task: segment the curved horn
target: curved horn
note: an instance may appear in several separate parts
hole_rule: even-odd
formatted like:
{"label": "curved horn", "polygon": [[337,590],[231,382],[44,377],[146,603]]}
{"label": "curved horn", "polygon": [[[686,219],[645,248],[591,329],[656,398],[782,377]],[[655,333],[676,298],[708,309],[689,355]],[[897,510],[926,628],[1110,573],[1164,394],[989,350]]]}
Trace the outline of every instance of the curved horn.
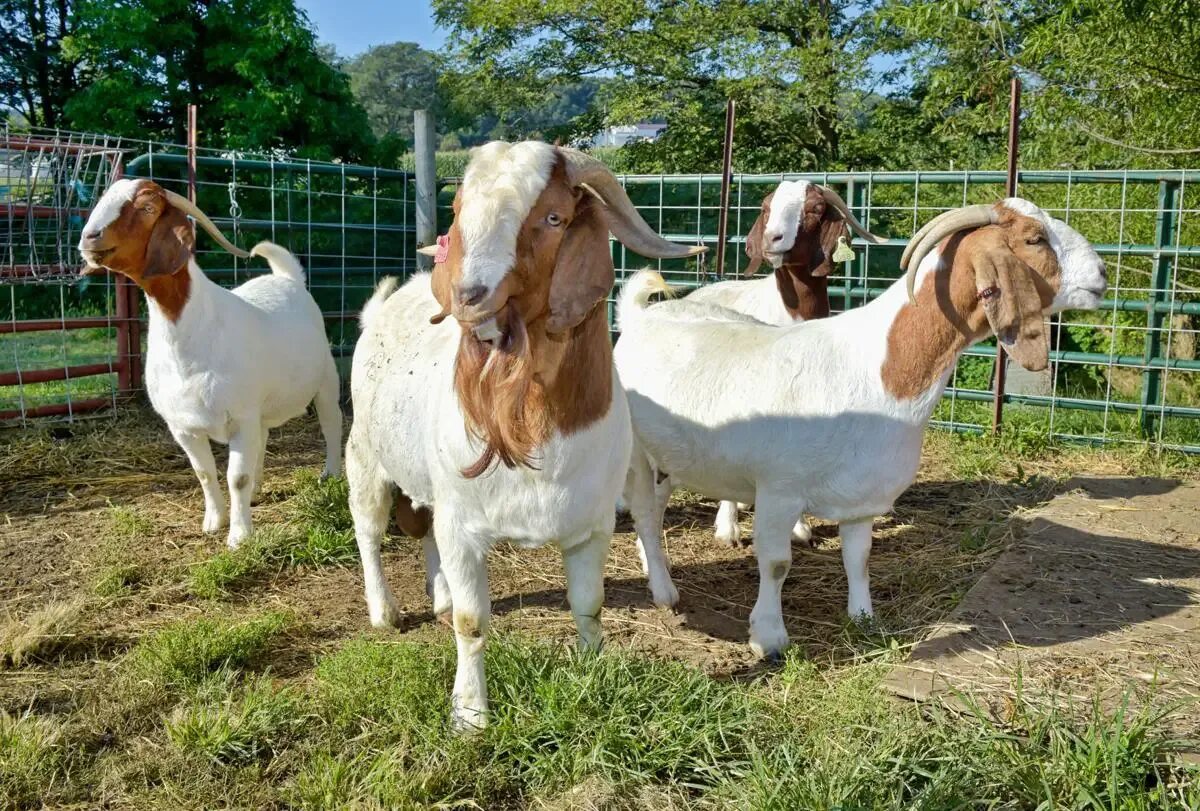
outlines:
{"label": "curved horn", "polygon": [[916,272],[925,256],[944,238],[962,230],[984,226],[998,221],[998,215],[993,205],[980,204],[963,207],[942,213],[929,222],[910,242],[900,266],[906,273],[906,282],[909,300],[915,302],[915,284]]}
{"label": "curved horn", "polygon": [[228,240],[206,214],[187,198],[164,188],[162,192],[169,203],[195,219],[198,224],[225,250],[234,256],[245,259],[250,257],[249,253],[237,247]]}
{"label": "curved horn", "polygon": [[855,217],[841,196],[835,190],[823,185],[818,185],[820,191],[827,204],[833,206],[843,217],[852,229],[859,237],[872,244],[885,244],[888,239],[871,234]]}
{"label": "curved horn", "polygon": [[615,176],[601,161],[574,149],[559,147],[566,162],[567,174],[572,185],[585,187],[594,192],[606,206],[609,230],[625,246],[640,255],[650,258],[687,258],[704,252],[708,249],[703,246],[687,246],[665,240],[648,225],[638,212]]}

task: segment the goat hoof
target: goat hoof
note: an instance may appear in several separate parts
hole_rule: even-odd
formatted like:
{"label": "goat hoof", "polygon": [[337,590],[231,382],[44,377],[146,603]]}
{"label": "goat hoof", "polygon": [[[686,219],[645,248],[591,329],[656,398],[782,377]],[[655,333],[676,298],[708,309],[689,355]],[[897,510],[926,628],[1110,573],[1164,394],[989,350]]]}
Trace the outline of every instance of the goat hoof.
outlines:
{"label": "goat hoof", "polygon": [[750,646],[754,654],[759,658],[774,661],[780,660],[789,645],[789,640],[786,632],[781,627],[778,631],[769,633],[757,633],[752,629],[751,633]]}
{"label": "goat hoof", "polygon": [[213,534],[218,532],[223,529],[227,521],[227,515],[220,513],[214,513],[206,512],[205,516],[202,523],[202,531],[207,534]]}
{"label": "goat hoof", "polygon": [[678,604],[679,600],[679,594],[677,589],[672,582],[666,585],[668,586],[652,589],[652,600],[656,606],[670,610],[674,610]]}
{"label": "goat hoof", "polygon": [[714,534],[717,541],[730,548],[737,549],[741,547],[741,540],[740,529],[735,527],[733,531],[719,530]]}
{"label": "goat hoof", "polygon": [[231,529],[227,537],[227,544],[230,549],[237,549],[250,534],[248,530],[242,529]]}
{"label": "goat hoof", "polygon": [[374,627],[383,629],[396,628],[400,627],[403,615],[399,608],[389,602],[379,608],[371,607],[369,612],[371,625]]}

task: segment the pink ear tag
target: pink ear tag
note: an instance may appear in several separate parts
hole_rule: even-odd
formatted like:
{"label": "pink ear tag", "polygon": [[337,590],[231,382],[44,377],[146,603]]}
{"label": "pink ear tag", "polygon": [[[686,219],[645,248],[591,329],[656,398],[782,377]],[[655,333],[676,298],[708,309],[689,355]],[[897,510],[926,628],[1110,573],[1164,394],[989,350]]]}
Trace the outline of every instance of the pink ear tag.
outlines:
{"label": "pink ear tag", "polygon": [[438,236],[436,241],[437,249],[434,259],[435,263],[441,264],[446,262],[448,258],[449,242],[449,236],[447,234]]}

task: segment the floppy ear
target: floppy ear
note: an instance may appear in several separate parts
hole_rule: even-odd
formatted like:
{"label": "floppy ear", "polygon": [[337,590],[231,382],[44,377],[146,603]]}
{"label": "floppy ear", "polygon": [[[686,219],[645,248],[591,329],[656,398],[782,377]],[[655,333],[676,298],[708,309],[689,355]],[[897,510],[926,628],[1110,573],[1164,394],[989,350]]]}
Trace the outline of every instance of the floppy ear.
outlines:
{"label": "floppy ear", "polygon": [[762,243],[765,226],[764,215],[760,212],[746,238],[745,245],[745,252],[751,261],[741,275],[746,276],[752,276],[757,272],[763,261]]}
{"label": "floppy ear", "polygon": [[186,265],[193,253],[195,240],[192,228],[185,214],[173,206],[168,205],[158,219],[151,233],[146,249],[142,278],[173,274]]}
{"label": "floppy ear", "polygon": [[827,214],[821,223],[818,234],[818,239],[814,240],[808,264],[810,274],[815,277],[827,277],[833,272],[834,268],[833,254],[837,247],[839,237],[848,236],[848,231],[845,221],[833,211],[831,206],[828,210],[833,216]]}
{"label": "floppy ear", "polygon": [[602,204],[591,201],[572,221],[560,244],[549,292],[549,314],[546,328],[549,333],[563,333],[580,324],[598,303],[607,297],[614,283],[614,271],[608,237],[609,229],[600,211]]}
{"label": "floppy ear", "polygon": [[1042,302],[1035,279],[1036,273],[1006,248],[980,251],[974,258],[976,285],[984,311],[1000,345],[1025,368],[1031,371],[1044,370],[1048,364],[1048,338],[1046,333]]}

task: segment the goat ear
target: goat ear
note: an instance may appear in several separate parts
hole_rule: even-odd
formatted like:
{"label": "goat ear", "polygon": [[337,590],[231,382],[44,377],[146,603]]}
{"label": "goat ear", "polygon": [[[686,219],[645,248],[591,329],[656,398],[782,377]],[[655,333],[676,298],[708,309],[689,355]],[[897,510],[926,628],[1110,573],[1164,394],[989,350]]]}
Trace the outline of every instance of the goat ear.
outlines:
{"label": "goat ear", "polygon": [[546,330],[551,333],[560,333],[571,329],[581,323],[597,304],[607,297],[614,283],[614,272],[608,237],[609,230],[597,204],[587,206],[571,223],[560,244],[549,292],[549,313]]}
{"label": "goat ear", "polygon": [[194,251],[195,239],[192,227],[184,213],[173,206],[168,205],[158,219],[153,228],[146,248],[145,261],[142,271],[142,279],[173,274],[186,265]]}
{"label": "goat ear", "polygon": [[833,255],[837,247],[839,237],[848,236],[848,231],[844,220],[834,212],[834,217],[827,216],[822,220],[819,230],[818,239],[813,241],[812,252],[809,258],[809,273],[815,277],[828,277],[834,270],[834,262]]}
{"label": "goat ear", "polygon": [[1042,301],[1037,284],[1037,274],[1005,247],[981,252],[974,259],[976,286],[982,307],[999,343],[1017,362],[1030,371],[1040,371],[1048,366],[1048,343]]}
{"label": "goat ear", "polygon": [[764,215],[760,212],[746,238],[745,245],[745,252],[751,261],[741,275],[746,276],[752,276],[757,272],[763,261],[762,243],[765,227]]}

